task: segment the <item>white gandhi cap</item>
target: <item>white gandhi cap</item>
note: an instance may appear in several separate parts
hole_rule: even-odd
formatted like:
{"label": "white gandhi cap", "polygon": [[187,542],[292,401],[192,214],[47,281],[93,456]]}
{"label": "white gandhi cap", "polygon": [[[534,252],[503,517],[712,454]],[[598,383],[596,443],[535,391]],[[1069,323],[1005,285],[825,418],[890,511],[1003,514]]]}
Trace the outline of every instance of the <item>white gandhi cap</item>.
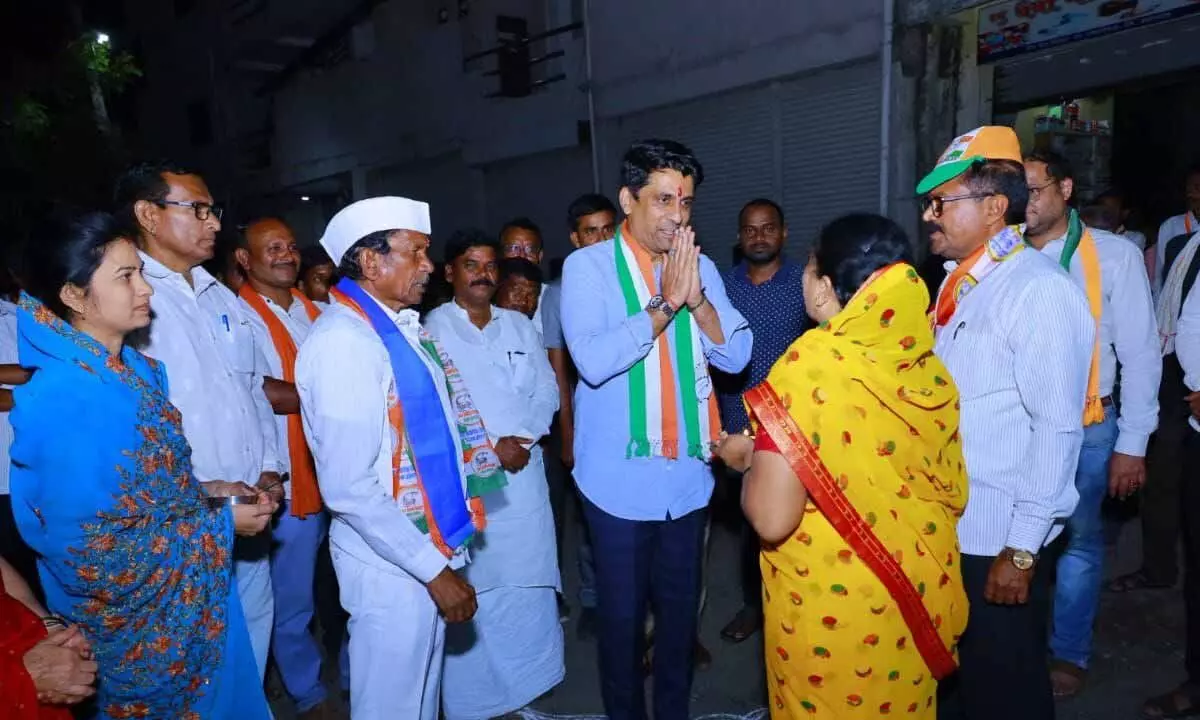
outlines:
{"label": "white gandhi cap", "polygon": [[319,244],[327,251],[335,265],[339,265],[347,250],[364,237],[376,232],[395,230],[408,230],[422,233],[427,235],[431,233],[429,207],[427,203],[400,197],[385,196],[358,201],[342,209],[331,219]]}

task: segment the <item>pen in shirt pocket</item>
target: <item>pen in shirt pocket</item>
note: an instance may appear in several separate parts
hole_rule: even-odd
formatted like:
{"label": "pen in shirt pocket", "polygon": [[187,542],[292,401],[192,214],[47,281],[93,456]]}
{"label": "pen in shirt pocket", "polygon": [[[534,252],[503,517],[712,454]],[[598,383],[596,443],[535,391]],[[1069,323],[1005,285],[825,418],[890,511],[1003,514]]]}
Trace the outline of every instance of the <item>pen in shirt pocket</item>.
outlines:
{"label": "pen in shirt pocket", "polygon": [[952,340],[956,340],[960,331],[966,328],[966,321],[961,321],[956,327],[952,336]]}
{"label": "pen in shirt pocket", "polygon": [[223,325],[227,333],[231,332],[231,328],[228,315],[223,313],[220,317]]}

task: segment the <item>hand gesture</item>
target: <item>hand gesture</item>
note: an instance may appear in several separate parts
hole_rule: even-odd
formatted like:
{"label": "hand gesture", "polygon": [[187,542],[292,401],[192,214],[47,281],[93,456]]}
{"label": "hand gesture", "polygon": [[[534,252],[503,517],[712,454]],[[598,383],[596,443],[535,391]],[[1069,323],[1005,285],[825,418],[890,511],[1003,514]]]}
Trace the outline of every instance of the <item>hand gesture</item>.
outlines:
{"label": "hand gesture", "polygon": [[98,665],[94,660],[84,658],[78,649],[70,646],[81,638],[81,633],[76,627],[50,635],[24,654],[23,663],[37,690],[39,702],[55,704],[74,704],[94,695],[94,686]]}
{"label": "hand gesture", "polygon": [[677,233],[663,265],[660,284],[663,297],[676,311],[695,299],[697,293],[701,293],[698,266],[699,248],[694,243],[694,233],[688,228],[681,228]]}
{"label": "hand gesture", "polygon": [[235,533],[242,536],[252,536],[263,532],[278,508],[278,504],[265,492],[257,491],[258,501],[254,504],[240,504],[232,506]]}
{"label": "hand gesture", "polygon": [[1110,477],[1109,492],[1111,497],[1123,500],[1140,489],[1145,483],[1147,474],[1145,458],[1114,452],[1110,462]]}
{"label": "hand gesture", "polygon": [[729,468],[737,472],[746,472],[750,467],[754,446],[753,438],[741,433],[730,435],[722,432],[714,454]]}
{"label": "hand gesture", "polygon": [[283,479],[278,472],[262,472],[260,476],[259,480],[256,486],[257,489],[267,493],[275,503],[282,503],[284,499]]}
{"label": "hand gesture", "polygon": [[1028,600],[1030,583],[1034,570],[1023,571],[1017,568],[1009,558],[1003,555],[996,558],[989,572],[985,588],[984,596],[986,601],[993,604],[1006,605],[1024,605]]}
{"label": "hand gesture", "polygon": [[681,245],[688,248],[691,252],[690,267],[693,273],[693,282],[691,286],[691,292],[685,300],[685,303],[689,309],[694,310],[700,306],[705,300],[704,291],[699,272],[699,261],[700,249],[695,240],[695,232],[689,225],[681,228],[677,231],[677,238]]}
{"label": "hand gesture", "polygon": [[442,570],[426,587],[444,619],[449,623],[460,623],[470,621],[477,610],[476,594],[474,588],[448,567]]}
{"label": "hand gesture", "polygon": [[513,436],[507,436],[502,438],[496,443],[495,448],[503,468],[510,472],[520,472],[528,465],[530,458],[530,451],[522,445],[532,443],[531,439]]}

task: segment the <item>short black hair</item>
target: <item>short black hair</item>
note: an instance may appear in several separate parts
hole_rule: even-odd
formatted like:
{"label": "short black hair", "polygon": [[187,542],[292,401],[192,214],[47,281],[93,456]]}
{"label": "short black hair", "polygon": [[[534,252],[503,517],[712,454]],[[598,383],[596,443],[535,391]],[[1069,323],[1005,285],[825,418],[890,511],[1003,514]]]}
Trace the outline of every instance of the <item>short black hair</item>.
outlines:
{"label": "short black hair", "polygon": [[337,269],[338,275],[356,281],[364,278],[361,263],[361,253],[366,250],[374,251],[384,255],[391,252],[390,236],[398,230],[383,230],[370,233],[357,241],[350,248],[346,250]]}
{"label": "short black hair", "polygon": [[467,228],[455,231],[448,239],[444,256],[444,264],[448,266],[471,249],[477,247],[488,247],[493,249],[497,258],[501,257],[500,242],[478,228]]}
{"label": "short black hair", "polygon": [[611,212],[615,217],[617,213],[616,208],[609,198],[601,194],[589,193],[578,197],[569,205],[567,213],[567,224],[570,232],[578,232],[578,224],[583,217],[602,212]]}
{"label": "short black hair", "polygon": [[302,276],[315,268],[322,265],[333,265],[332,259],[321,245],[313,245],[302,249],[300,255],[301,262],[300,271]]}
{"label": "short black hair", "polygon": [[1120,219],[1114,211],[1102,204],[1097,202],[1083,207],[1079,212],[1081,220],[1088,226],[1111,232],[1116,232],[1120,225]]}
{"label": "short black hair", "polygon": [[821,230],[812,252],[818,275],[830,278],[839,303],[845,305],[875,271],[893,264],[914,262],[912,247],[906,235],[899,225],[888,218],[875,214],[859,213],[844,216],[832,221]]}
{"label": "short black hair", "polygon": [[674,170],[679,172],[685,177],[692,177],[696,188],[700,186],[704,177],[702,166],[690,148],[676,141],[660,139],[648,139],[633,144],[625,153],[622,160],[620,178],[621,187],[627,188],[636,196],[649,183],[649,178],[654,172],[664,170]]}
{"label": "short black hair", "polygon": [[1004,222],[1009,225],[1017,225],[1025,222],[1029,195],[1029,191],[1023,164],[1012,160],[984,160],[972,164],[962,175],[964,185],[974,193],[988,194],[1005,196],[1009,202]]}
{"label": "short black hair", "polygon": [[127,237],[123,227],[113,215],[105,212],[82,212],[71,210],[59,210],[50,216],[47,222],[40,224],[28,246],[28,256],[22,281],[27,293],[40,301],[62,320],[68,321],[69,310],[61,298],[61,291],[68,283],[84,289],[89,287],[108,247],[114,242]]}
{"label": "short black hair", "polygon": [[537,237],[539,245],[542,245],[542,236],[540,228],[533,220],[525,216],[520,216],[512,219],[506,222],[501,228],[497,236],[498,240],[502,242],[505,233],[512,229],[521,229],[531,232]]}
{"label": "short black hair", "polygon": [[500,277],[501,282],[514,278],[521,278],[539,285],[543,284],[543,275],[539,266],[524,258],[506,258],[499,263]]}
{"label": "short black hair", "polygon": [[171,190],[164,176],[168,174],[177,175],[199,175],[195,171],[167,159],[153,162],[143,162],[127,168],[117,179],[114,191],[114,199],[116,218],[123,226],[123,231],[139,237],[141,232],[140,224],[135,213],[136,202],[146,201],[161,205]]}
{"label": "short black hair", "polygon": [[1122,209],[1127,209],[1128,198],[1122,189],[1115,187],[1110,187],[1101,192],[1093,199],[1093,203],[1101,203],[1110,199],[1116,200]]}
{"label": "short black hair", "polygon": [[786,224],[785,215],[781,206],[772,200],[765,198],[756,198],[748,202],[743,206],[738,215],[738,223],[740,227],[745,214],[749,209],[756,207],[768,207],[774,210],[778,217],[781,226]]}
{"label": "short black hair", "polygon": [[1061,182],[1065,180],[1074,180],[1074,169],[1069,159],[1057,151],[1047,149],[1033,150],[1025,158],[1025,162],[1040,162],[1046,165],[1048,175],[1056,182]]}

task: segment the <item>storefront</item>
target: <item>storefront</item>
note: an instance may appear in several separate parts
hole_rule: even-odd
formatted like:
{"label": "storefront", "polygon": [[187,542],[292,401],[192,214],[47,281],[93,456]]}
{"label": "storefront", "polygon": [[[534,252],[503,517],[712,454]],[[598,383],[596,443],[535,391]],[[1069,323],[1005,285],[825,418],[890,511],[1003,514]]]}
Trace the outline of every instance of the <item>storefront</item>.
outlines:
{"label": "storefront", "polygon": [[1152,231],[1162,219],[1181,210],[1183,177],[1188,166],[1200,158],[1200,4],[1192,0],[1010,0],[967,11],[958,16],[973,32],[964,32],[964,66],[964,73],[977,76],[981,119],[1015,126],[1025,149],[1052,147],[1071,157],[1079,175],[1077,194],[1085,200],[1112,186],[1124,189],[1139,212],[1141,229]]}

